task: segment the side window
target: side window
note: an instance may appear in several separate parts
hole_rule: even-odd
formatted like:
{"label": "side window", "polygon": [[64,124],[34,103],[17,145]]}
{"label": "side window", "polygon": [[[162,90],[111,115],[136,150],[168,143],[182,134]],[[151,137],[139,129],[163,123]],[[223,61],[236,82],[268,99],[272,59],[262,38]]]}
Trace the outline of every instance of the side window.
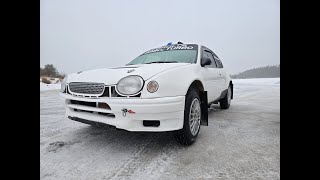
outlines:
{"label": "side window", "polygon": [[211,53],[211,52],[205,50],[204,52],[204,56],[206,57],[210,57],[208,58],[212,61],[211,65],[209,65],[206,67],[213,68],[217,68],[217,65],[212,54]]}
{"label": "side window", "polygon": [[223,68],[223,64],[222,64],[221,60],[219,60],[220,66],[220,68]]}
{"label": "side window", "polygon": [[220,68],[219,65],[219,61],[214,57],[215,64],[216,64],[215,68]]}
{"label": "side window", "polygon": [[221,60],[216,56],[214,56],[215,59],[217,63],[217,67],[219,68],[223,68],[223,66]]}
{"label": "side window", "polygon": [[219,64],[218,62],[219,66],[217,67],[222,68],[223,68],[223,65],[220,59],[218,60]]}

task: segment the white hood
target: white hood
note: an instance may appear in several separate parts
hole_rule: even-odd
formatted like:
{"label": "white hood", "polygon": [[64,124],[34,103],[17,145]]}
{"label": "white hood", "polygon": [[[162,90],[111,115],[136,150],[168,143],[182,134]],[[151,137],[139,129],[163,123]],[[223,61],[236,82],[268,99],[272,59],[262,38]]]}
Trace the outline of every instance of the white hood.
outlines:
{"label": "white hood", "polygon": [[[104,68],[92,70],[85,71],[80,73],[74,73],[69,75],[67,80],[68,84],[70,82],[92,82],[103,83],[107,85],[110,85],[117,84],[120,79],[127,76],[132,75],[137,75],[141,76],[144,80],[146,80],[159,73],[167,70],[170,69],[182,66],[190,65],[190,63],[155,63],[153,64],[142,64],[126,66],[111,68]],[[129,70],[133,72],[128,73]]]}

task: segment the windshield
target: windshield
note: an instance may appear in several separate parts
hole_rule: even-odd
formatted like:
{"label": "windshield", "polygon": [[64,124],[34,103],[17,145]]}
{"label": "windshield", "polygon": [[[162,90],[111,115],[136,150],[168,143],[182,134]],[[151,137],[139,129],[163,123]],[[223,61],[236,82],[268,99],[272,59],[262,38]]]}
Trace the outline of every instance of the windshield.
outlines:
{"label": "windshield", "polygon": [[197,45],[178,44],[174,44],[176,45],[165,46],[148,51],[136,58],[134,60],[127,64],[128,65],[142,64],[161,63],[194,63],[196,62],[197,54]]}

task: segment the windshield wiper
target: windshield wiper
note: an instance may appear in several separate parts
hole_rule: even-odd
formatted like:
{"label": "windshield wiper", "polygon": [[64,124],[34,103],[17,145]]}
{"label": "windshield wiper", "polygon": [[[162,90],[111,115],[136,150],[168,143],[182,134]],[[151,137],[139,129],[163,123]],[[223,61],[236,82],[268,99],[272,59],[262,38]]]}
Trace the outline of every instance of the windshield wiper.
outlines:
{"label": "windshield wiper", "polygon": [[179,63],[176,61],[157,61],[153,62],[145,63],[146,64],[159,63]]}

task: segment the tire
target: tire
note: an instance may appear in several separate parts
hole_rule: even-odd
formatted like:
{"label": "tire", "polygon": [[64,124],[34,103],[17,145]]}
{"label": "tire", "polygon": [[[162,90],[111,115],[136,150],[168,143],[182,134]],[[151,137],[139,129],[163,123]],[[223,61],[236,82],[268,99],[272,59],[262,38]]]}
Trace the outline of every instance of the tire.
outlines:
{"label": "tire", "polygon": [[230,86],[229,86],[226,94],[224,98],[220,100],[220,108],[223,109],[228,109],[230,107],[231,101],[232,91]]}
{"label": "tire", "polygon": [[[198,91],[194,89],[189,89],[188,93],[187,93],[185,102],[184,119],[184,123],[183,128],[179,130],[174,132],[174,136],[177,141],[178,142],[183,145],[190,145],[194,143],[195,142],[200,131],[201,108],[201,103]],[[192,129],[190,128],[193,127]]]}

